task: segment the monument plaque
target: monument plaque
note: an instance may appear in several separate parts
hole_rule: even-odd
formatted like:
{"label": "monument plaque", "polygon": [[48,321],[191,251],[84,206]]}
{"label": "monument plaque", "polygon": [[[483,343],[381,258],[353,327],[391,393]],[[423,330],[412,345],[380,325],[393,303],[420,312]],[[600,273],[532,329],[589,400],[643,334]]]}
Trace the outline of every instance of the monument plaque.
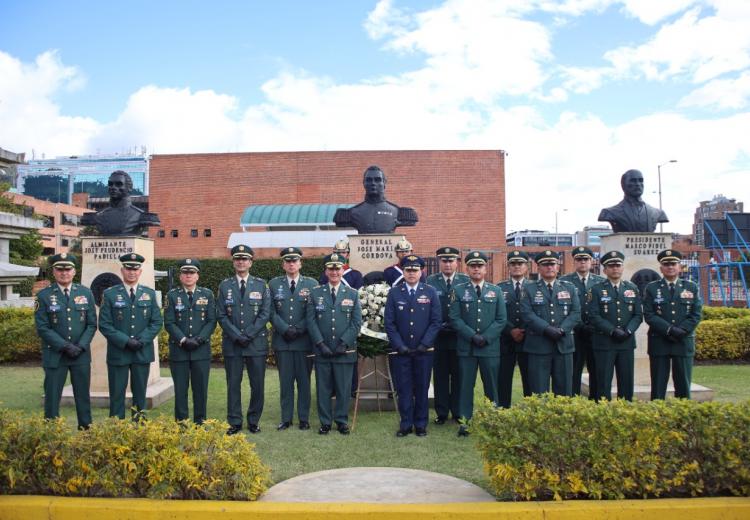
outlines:
{"label": "monument plaque", "polygon": [[350,249],[349,264],[352,268],[361,271],[363,275],[375,271],[381,271],[397,262],[397,257],[395,251],[396,244],[405,237],[400,234],[370,234],[366,235],[348,235]]}

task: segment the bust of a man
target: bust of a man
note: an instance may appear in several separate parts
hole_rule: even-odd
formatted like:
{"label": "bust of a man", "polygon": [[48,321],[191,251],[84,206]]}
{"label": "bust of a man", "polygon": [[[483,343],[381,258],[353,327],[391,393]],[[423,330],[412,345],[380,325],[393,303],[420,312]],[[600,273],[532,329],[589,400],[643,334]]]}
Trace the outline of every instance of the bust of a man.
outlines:
{"label": "bust of a man", "polygon": [[334,215],[334,222],[337,227],[353,227],[361,234],[384,234],[393,233],[397,226],[414,226],[418,220],[416,212],[413,208],[400,207],[386,200],[385,193],[386,178],[382,170],[377,166],[371,166],[364,171],[363,184],[365,191],[365,200],[351,208],[339,208]]}
{"label": "bust of a man", "polygon": [[642,172],[632,169],[625,172],[621,178],[621,186],[624,193],[624,199],[617,205],[602,209],[598,218],[599,221],[605,221],[610,223],[614,232],[655,232],[657,223],[670,222],[664,211],[646,204],[641,198],[644,190],[644,181]]}
{"label": "bust of a man", "polygon": [[84,214],[81,221],[83,225],[92,225],[96,227],[100,235],[107,236],[118,236],[141,235],[147,227],[161,225],[157,214],[145,212],[133,205],[130,196],[133,185],[131,177],[124,171],[116,170],[110,176],[108,182],[108,190],[110,197],[110,207],[96,213],[88,213]]}

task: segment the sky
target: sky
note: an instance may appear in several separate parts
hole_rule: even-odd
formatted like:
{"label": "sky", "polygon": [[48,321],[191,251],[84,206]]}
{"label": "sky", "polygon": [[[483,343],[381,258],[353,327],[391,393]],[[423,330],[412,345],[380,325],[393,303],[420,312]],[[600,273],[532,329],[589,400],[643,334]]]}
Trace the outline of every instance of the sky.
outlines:
{"label": "sky", "polygon": [[750,204],[750,5],[747,0],[398,0],[276,1],[135,1],[127,2],[0,0],[0,147],[33,158],[147,150],[148,154],[325,150],[497,149],[506,151],[506,231],[529,229],[570,232],[595,224],[600,209],[620,201],[619,178],[627,169],[640,169],[645,176],[645,201],[657,207],[660,164],[663,207],[671,221],[663,230],[690,234],[696,205],[719,194]]}

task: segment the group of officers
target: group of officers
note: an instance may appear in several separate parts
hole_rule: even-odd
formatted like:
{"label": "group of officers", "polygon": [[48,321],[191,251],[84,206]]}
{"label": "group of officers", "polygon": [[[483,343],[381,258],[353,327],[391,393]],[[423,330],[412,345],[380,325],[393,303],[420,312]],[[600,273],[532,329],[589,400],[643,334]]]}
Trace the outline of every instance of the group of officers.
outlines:
{"label": "group of officers", "polygon": [[[509,279],[495,285],[486,280],[488,259],[482,251],[470,251],[463,260],[467,274],[459,273],[460,250],[450,246],[438,248],[439,272],[424,278],[424,262],[405,239],[396,245],[398,262],[383,272],[391,288],[384,307],[384,324],[391,351],[388,355],[400,416],[396,437],[427,436],[429,384],[434,383],[434,424],[459,423],[458,436],[468,437],[477,372],[481,377],[484,395],[499,407],[510,407],[514,367],[519,366],[524,396],[547,392],[567,396],[580,394],[583,366],[588,367],[590,399],[611,399],[612,375],[617,374],[617,397],[633,400],[635,333],[644,319],[649,324],[648,341],[653,399],[664,399],[671,370],[677,397],[689,398],[696,329],[703,305],[696,284],[679,278],[681,254],[669,249],[657,254],[662,278],[649,284],[641,296],[637,287],[622,277],[625,258],[620,251],[610,251],[600,258],[605,277],[591,273],[593,254],[586,246],[573,249],[575,272],[560,278],[558,253],[544,250],[534,256],[539,279],[529,280],[530,256],[515,249],[507,254]],[[243,418],[250,433],[260,433],[269,340],[275,356],[280,380],[281,421],[276,430],[286,430],[294,425],[295,391],[298,429],[310,430],[311,372],[315,370],[319,434],[326,435],[335,427],[341,435],[349,435],[348,410],[356,386],[357,340],[363,320],[358,291],[365,279],[348,265],[348,243],[341,240],[324,260],[325,270],[319,281],[300,275],[303,252],[294,246],[280,251],[283,274],[267,282],[249,274],[254,253],[249,245],[237,245],[231,249],[234,276],[221,281],[217,294],[199,285],[200,261],[189,257],[179,263],[179,286],[166,293],[163,320],[154,290],[139,283],[144,257],[134,253],[120,256],[122,283],[104,290],[98,322],[91,290],[73,282],[75,259],[70,253],[50,257],[55,283],[38,293],[35,318],[43,350],[45,417],[57,417],[63,386],[70,372],[80,429],[92,424],[89,397],[91,341],[98,326],[106,341],[111,416],[125,418],[125,392],[130,379],[134,419],[143,417],[150,362],[154,361],[153,342],[163,325],[169,336],[169,362],[175,389],[175,419],[189,420],[188,391],[192,390],[194,423],[205,421],[211,356],[210,338],[217,324],[222,328],[222,349],[227,382],[228,435],[243,431],[241,385],[247,370],[251,398]]]}

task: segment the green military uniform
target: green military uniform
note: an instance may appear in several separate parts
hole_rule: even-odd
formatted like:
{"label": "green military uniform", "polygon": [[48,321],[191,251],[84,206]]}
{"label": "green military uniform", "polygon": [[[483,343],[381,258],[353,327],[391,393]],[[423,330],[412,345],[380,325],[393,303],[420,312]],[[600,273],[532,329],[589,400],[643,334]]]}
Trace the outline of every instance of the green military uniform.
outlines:
{"label": "green military uniform", "polygon": [[[306,309],[312,288],[318,285],[314,279],[300,275],[294,282],[293,292],[290,279],[286,275],[273,278],[268,284],[273,304],[271,310],[271,320],[273,327],[272,345],[277,362],[280,384],[281,423],[292,423],[294,408],[294,390],[296,381],[298,394],[297,405],[297,415],[301,426],[309,422],[309,413],[311,402],[311,380],[307,356],[312,353],[312,345],[306,323]],[[296,248],[287,248],[282,251],[282,258],[300,258],[302,253]]]}
{"label": "green military uniform", "polygon": [[[252,429],[257,428],[264,406],[264,385],[266,362],[268,350],[267,324],[270,318],[271,302],[269,290],[264,280],[250,275],[243,285],[236,275],[221,281],[217,298],[217,317],[222,330],[222,349],[227,380],[227,420],[231,427],[242,427],[241,385],[244,369],[248,372],[251,394],[246,416],[248,427]],[[253,251],[247,246],[236,246],[232,251],[234,257],[241,247]]]}
{"label": "green military uniform", "polygon": [[[197,286],[191,291],[187,291],[183,286],[168,291],[165,301],[164,318],[165,328],[169,335],[169,362],[175,390],[175,419],[179,421],[189,419],[188,400],[188,389],[192,384],[193,406],[193,419],[195,423],[202,424],[207,415],[208,382],[212,355],[211,350],[211,336],[216,326],[216,308],[213,292],[209,289]],[[188,258],[182,262],[181,271],[190,272],[192,267],[197,273],[200,268],[200,261]]]}
{"label": "green military uniform", "polygon": [[499,283],[506,305],[507,323],[501,336],[500,351],[500,364],[498,376],[498,402],[500,407],[509,408],[511,404],[512,394],[512,383],[516,362],[518,363],[522,384],[524,396],[531,395],[528,380],[528,357],[523,351],[523,342],[516,343],[509,332],[514,328],[525,329],[521,316],[520,309],[521,297],[524,293],[524,288],[529,281],[525,279],[520,281],[517,291],[514,280],[510,279]]}
{"label": "green military uniform", "polygon": [[[545,281],[541,278],[536,281],[528,283],[522,296],[521,307],[521,316],[526,328],[526,332],[523,349],[528,355],[529,382],[532,393],[544,393],[550,391],[550,377],[552,381],[552,390],[555,395],[572,395],[573,353],[575,349],[573,342],[573,329],[580,321],[581,312],[580,301],[575,286],[567,281],[555,280],[550,291]],[[557,262],[556,254],[548,250],[534,257],[538,265],[547,260]]]}
{"label": "green military uniform", "polygon": [[[456,352],[457,334],[450,323],[449,312],[449,295],[454,286],[469,282],[469,278],[466,274],[455,272],[449,286],[444,275],[440,272],[427,276],[426,283],[435,288],[440,299],[442,314],[442,326],[435,344],[433,368],[434,406],[438,422],[444,422],[450,413],[456,421],[459,417],[459,379],[458,360]],[[453,255],[458,256],[459,252],[456,248],[442,248],[437,250],[437,256],[446,255]]]}
{"label": "green military uniform", "polygon": [[[92,422],[89,396],[91,360],[90,344],[96,330],[96,313],[94,299],[90,289],[78,284],[71,284],[68,297],[57,283],[37,293],[35,305],[35,320],[37,332],[41,339],[42,357],[42,365],[44,369],[44,408],[45,418],[55,418],[59,416],[59,407],[63,389],[68,373],[70,373],[79,428],[87,428]],[[49,264],[73,268],[74,264],[74,256],[69,254],[59,254],[50,258]]]}
{"label": "green military uniform", "polygon": [[[312,288],[307,302],[306,315],[307,329],[314,346],[317,402],[318,412],[321,423],[320,433],[327,433],[334,420],[339,427],[339,431],[348,432],[348,413],[352,372],[357,361],[356,342],[362,323],[361,308],[357,291],[340,282],[334,299],[331,294],[332,288],[328,283]],[[343,258],[335,253],[327,256],[324,263],[342,265]],[[331,401],[335,389],[336,407],[332,413]],[[326,349],[333,352],[333,357],[327,354]]]}
{"label": "green military uniform", "polygon": [[[597,398],[605,398],[611,400],[611,387],[613,375],[616,370],[618,387],[617,397],[632,401],[634,388],[634,352],[636,348],[635,333],[643,319],[641,299],[637,286],[626,280],[620,280],[616,288],[609,279],[592,286],[587,293],[586,311],[593,331],[592,345],[597,373],[596,379],[599,386],[596,392]],[[610,251],[601,257],[602,265],[622,263],[625,255],[616,251]]]}
{"label": "green military uniform", "polygon": [[[103,292],[99,321],[99,329],[107,340],[107,360],[110,407],[110,415],[125,419],[125,395],[129,376],[134,410],[133,417],[138,419],[146,407],[146,393],[150,364],[155,360],[153,342],[162,327],[163,321],[154,290],[138,283],[131,297],[130,290],[123,285],[112,286]],[[134,264],[140,265],[144,260],[141,255],[129,254],[119,258],[124,265],[128,264],[127,258],[132,257]],[[140,342],[140,346],[129,346],[131,338]]]}
{"label": "green military uniform", "polygon": [[[597,378],[597,372],[595,368],[595,358],[592,348],[592,337],[593,329],[588,320],[585,303],[588,290],[596,284],[605,281],[604,277],[591,273],[587,273],[584,283],[577,271],[563,276],[559,279],[572,283],[577,288],[581,310],[581,322],[574,330],[574,340],[575,350],[573,358],[573,368],[572,389],[573,395],[580,395],[583,367],[586,366],[589,377],[589,399],[597,399],[596,391],[598,387]],[[574,259],[581,258],[593,258],[593,251],[587,247],[577,246],[571,253]]]}
{"label": "green military uniform", "polygon": [[[449,316],[451,324],[457,332],[458,339],[456,348],[459,366],[459,416],[468,421],[473,415],[474,388],[478,369],[481,376],[485,396],[498,405],[497,382],[500,360],[500,336],[506,324],[506,308],[501,288],[486,281],[482,282],[481,290],[471,282],[454,286],[450,296]],[[470,252],[465,259],[466,264],[487,262],[486,256],[479,252]]]}
{"label": "green military uniform", "polygon": [[[675,392],[675,397],[690,398],[690,390],[693,360],[695,349],[695,329],[701,320],[703,303],[699,293],[699,287],[694,282],[677,279],[671,288],[667,279],[663,278],[647,285],[643,298],[644,318],[649,325],[648,338],[648,349],[651,377],[651,399],[665,399],[671,366]],[[678,252],[666,249],[657,256],[660,262],[672,259],[682,259]]]}

